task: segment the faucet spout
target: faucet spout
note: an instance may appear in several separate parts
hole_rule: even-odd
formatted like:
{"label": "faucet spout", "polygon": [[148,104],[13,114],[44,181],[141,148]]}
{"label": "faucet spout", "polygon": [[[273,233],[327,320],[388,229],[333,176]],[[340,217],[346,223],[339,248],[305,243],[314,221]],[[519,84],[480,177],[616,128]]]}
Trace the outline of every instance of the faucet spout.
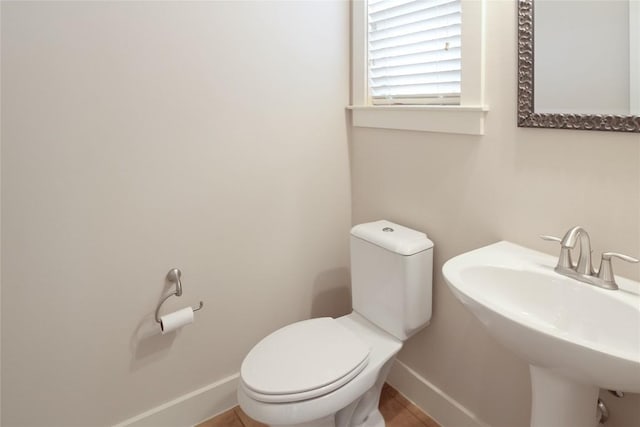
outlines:
{"label": "faucet spout", "polygon": [[[561,251],[554,271],[567,277],[602,288],[607,289],[614,290],[618,289],[618,285],[616,284],[611,262],[613,257],[629,262],[640,262],[640,260],[623,254],[612,252],[603,252],[600,267],[596,273],[592,266],[590,237],[584,228],[580,226],[571,228],[562,239],[552,236],[543,235],[539,236],[545,240],[560,242],[561,246]],[[574,265],[571,252],[575,247],[579,240],[580,244],[580,254],[578,264]]]}
{"label": "faucet spout", "polygon": [[562,248],[574,249],[579,239],[580,245],[580,254],[577,266],[575,268],[577,273],[590,276],[594,274],[592,266],[590,238],[586,230],[580,226],[575,226],[567,232],[561,242]]}

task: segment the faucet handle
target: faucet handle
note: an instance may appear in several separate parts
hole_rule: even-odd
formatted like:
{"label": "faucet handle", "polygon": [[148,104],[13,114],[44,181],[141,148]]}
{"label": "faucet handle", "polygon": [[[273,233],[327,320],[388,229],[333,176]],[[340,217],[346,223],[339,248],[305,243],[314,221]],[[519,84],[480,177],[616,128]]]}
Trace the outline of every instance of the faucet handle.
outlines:
{"label": "faucet handle", "polygon": [[612,257],[616,257],[625,261],[632,263],[636,263],[640,262],[640,260],[630,256],[618,253],[610,252],[606,252],[602,254],[602,258],[607,260],[610,261]]}
{"label": "faucet handle", "polygon": [[613,271],[612,264],[612,258],[614,257],[618,258],[627,262],[636,263],[640,262],[640,260],[627,255],[611,252],[606,252],[602,254],[602,258],[599,270],[598,271],[598,278],[602,279],[602,281],[606,283],[609,289],[618,289]]}
{"label": "faucet handle", "polygon": [[[561,250],[556,268],[558,270],[575,269],[575,266],[572,261],[571,256],[570,249],[561,245]],[[563,239],[554,236],[546,235],[540,235],[539,237],[544,240],[549,241],[557,242],[562,244]]]}

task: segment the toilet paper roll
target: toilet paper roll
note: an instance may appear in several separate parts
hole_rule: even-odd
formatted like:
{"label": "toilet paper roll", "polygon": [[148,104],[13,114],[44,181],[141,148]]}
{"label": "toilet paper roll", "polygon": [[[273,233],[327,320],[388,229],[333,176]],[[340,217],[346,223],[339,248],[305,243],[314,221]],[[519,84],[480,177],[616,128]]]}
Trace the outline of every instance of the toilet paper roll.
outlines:
{"label": "toilet paper roll", "polygon": [[194,319],[194,315],[192,307],[187,307],[182,309],[168,314],[160,317],[161,330],[163,335],[170,332],[189,324],[193,323]]}

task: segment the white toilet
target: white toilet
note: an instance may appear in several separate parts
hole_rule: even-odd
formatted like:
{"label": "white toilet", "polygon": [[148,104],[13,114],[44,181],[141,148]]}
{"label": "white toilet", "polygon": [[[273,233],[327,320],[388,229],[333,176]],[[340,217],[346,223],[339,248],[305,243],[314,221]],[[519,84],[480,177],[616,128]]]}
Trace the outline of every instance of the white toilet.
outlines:
{"label": "white toilet", "polygon": [[238,396],[239,405],[250,417],[272,426],[327,427],[384,427],[385,423],[378,409],[380,393],[391,366],[404,341],[428,324],[431,316],[433,243],[423,233],[383,220],[354,226],[351,231],[351,267],[353,312],[337,319],[319,318],[302,321],[283,327],[264,338],[251,350],[242,363]]}

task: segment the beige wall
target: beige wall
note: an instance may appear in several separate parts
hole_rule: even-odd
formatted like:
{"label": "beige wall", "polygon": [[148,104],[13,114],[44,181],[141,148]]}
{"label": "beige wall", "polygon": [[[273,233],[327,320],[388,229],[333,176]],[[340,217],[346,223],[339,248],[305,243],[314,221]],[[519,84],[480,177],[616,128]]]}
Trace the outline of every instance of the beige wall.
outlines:
{"label": "beige wall", "polygon": [[[349,90],[349,10],[346,2],[43,2],[2,2],[2,384],[3,426],[80,426],[113,424],[238,371],[243,356],[260,337],[284,324],[313,315],[342,314],[348,310],[348,232],[350,224],[350,188],[345,112]],[[205,300],[205,309],[196,314],[196,323],[173,335],[161,336],[151,317],[162,293],[165,274],[174,265],[183,269],[184,297],[167,303],[167,311]]]}
{"label": "beige wall", "polygon": [[[555,244],[539,240],[538,234],[560,235],[573,225],[582,224],[591,234],[596,259],[605,249],[640,256],[640,135],[629,134],[541,129],[520,129],[516,127],[516,1],[488,1],[487,26],[487,82],[489,111],[486,123],[486,134],[480,137],[354,128],[352,135],[352,167],[353,223],[385,218],[425,231],[435,243],[435,278],[433,323],[408,343],[400,356],[401,360],[492,426],[514,427],[528,425],[530,391],[527,365],[511,354],[485,333],[479,323],[457,301],[445,285],[441,272],[442,264],[452,256],[503,239],[553,254],[558,253]],[[612,410],[611,425],[616,427],[640,425],[640,395],[629,396],[619,401],[603,395]],[[619,274],[639,280],[640,268],[618,263],[615,268]]]}
{"label": "beige wall", "polygon": [[[350,202],[344,107],[348,102],[348,6],[345,2],[75,3],[2,3],[2,414],[4,426],[103,425],[115,423],[236,372],[244,353],[263,335],[286,323],[310,316],[343,314],[349,309],[347,263]],[[387,218],[427,232],[437,245],[433,324],[409,342],[399,358],[494,427],[528,425],[529,389],[527,366],[493,341],[448,291],[440,273],[441,264],[451,256],[503,238],[554,254],[557,249],[535,237],[540,233],[559,234],[578,222],[590,230],[595,249],[640,254],[640,143],[638,135],[515,128],[516,78],[515,2],[491,0],[488,12],[488,102],[491,107],[484,137],[360,129],[352,130],[351,151],[353,222]],[[159,336],[151,315],[163,290],[165,272],[176,265],[184,270],[185,296],[168,304],[168,310],[205,300],[196,323],[173,335]],[[637,395],[617,401],[608,398],[614,427],[640,424]],[[618,273],[640,280],[639,268],[617,265]]]}

